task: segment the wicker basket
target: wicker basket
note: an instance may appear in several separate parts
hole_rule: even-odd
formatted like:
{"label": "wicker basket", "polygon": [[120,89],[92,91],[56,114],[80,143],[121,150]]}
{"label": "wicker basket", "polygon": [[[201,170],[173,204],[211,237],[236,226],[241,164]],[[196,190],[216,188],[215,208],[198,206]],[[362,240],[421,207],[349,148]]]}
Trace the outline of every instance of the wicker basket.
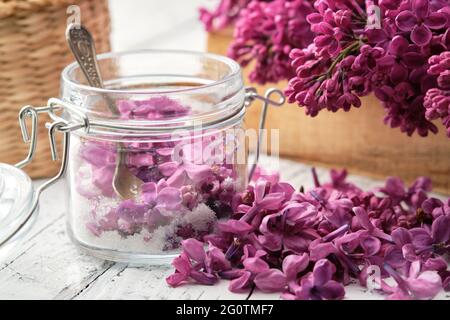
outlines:
{"label": "wicker basket", "polygon": [[[58,96],[60,84],[60,74],[63,68],[73,60],[65,40],[65,30],[69,16],[66,12],[68,6],[73,4],[79,6],[81,15],[81,22],[91,30],[96,41],[96,48],[98,52],[105,52],[110,50],[109,42],[110,24],[108,6],[108,0],[0,0],[0,162],[15,163],[23,159],[27,154],[28,146],[22,142],[18,121],[18,113],[22,106],[27,105],[40,106],[45,105],[48,98]],[[39,139],[36,157],[26,170],[33,178],[49,177],[57,171],[58,165],[51,161],[49,145],[44,124],[48,119],[41,117],[39,124]]]}

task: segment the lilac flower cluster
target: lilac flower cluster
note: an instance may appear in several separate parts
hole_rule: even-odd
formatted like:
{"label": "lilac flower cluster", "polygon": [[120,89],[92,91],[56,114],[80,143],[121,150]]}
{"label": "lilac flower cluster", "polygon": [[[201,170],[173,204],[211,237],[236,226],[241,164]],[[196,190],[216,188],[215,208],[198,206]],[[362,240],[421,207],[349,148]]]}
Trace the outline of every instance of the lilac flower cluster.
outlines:
{"label": "lilac flower cluster", "polygon": [[235,22],[239,15],[242,9],[246,7],[251,0],[220,0],[218,6],[213,10],[209,10],[205,8],[200,8],[200,19],[204,24],[207,31],[218,30],[222,29],[230,25]]}
{"label": "lilac flower cluster", "polygon": [[435,133],[439,130],[430,120],[441,119],[448,132],[450,128],[448,113],[448,89],[442,87],[449,78],[446,66],[450,49],[450,3],[444,0],[317,0],[313,1],[299,0],[275,0],[270,2],[252,1],[243,7],[235,23],[235,35],[228,54],[244,66],[254,62],[250,81],[261,83],[290,79],[285,92],[290,102],[305,108],[307,115],[314,116],[325,109],[335,112],[361,106],[361,97],[374,93],[386,110],[385,123],[411,136],[415,131],[421,136],[427,136],[429,132]]}
{"label": "lilac flower cluster", "polygon": [[[368,1],[337,1],[319,0],[314,3],[317,13],[309,14],[308,19],[315,36],[314,41],[309,47],[296,49],[291,52],[292,66],[296,71],[296,76],[290,80],[286,93],[290,102],[296,102],[306,108],[307,115],[316,116],[320,110],[327,109],[334,112],[340,109],[347,111],[353,106],[358,108],[361,104],[360,97],[373,93],[382,101],[386,111],[385,122],[392,127],[399,127],[402,132],[411,135],[415,132],[424,137],[430,132],[436,133],[438,129],[425,115],[424,98],[427,91],[435,87],[437,75],[429,72],[428,58],[434,54],[450,50],[446,39],[450,22],[448,13],[449,7],[448,3],[424,0]],[[372,21],[372,25],[366,23]]]}
{"label": "lilac flower cluster", "polygon": [[249,75],[250,80],[257,83],[276,82],[294,76],[294,71],[290,65],[289,53],[294,48],[301,48],[312,42],[313,36],[309,24],[306,20],[306,16],[314,11],[312,4],[305,0],[275,0],[270,2],[252,1],[240,12],[240,17],[236,22],[233,41],[229,48],[228,55],[238,61],[243,66],[254,63],[253,71]]}
{"label": "lilac flower cluster", "polygon": [[438,87],[434,88],[428,90],[424,99],[424,105],[426,109],[425,115],[427,119],[432,120],[437,119],[441,119],[443,124],[447,129],[447,134],[450,138],[450,52],[446,51],[438,55],[432,56],[429,60],[430,66],[427,73],[438,77],[437,78]]}
{"label": "lilac flower cluster", "polygon": [[[399,178],[388,178],[383,188],[367,192],[346,181],[346,171],[331,171],[332,182],[321,185],[313,170],[316,186],[308,191],[297,191],[288,183],[280,182],[277,175],[258,175],[257,179],[245,192],[236,194],[233,201],[233,218],[220,224],[217,233],[205,236],[203,240],[190,239],[182,241],[183,253],[173,261],[175,272],[166,279],[169,285],[176,286],[190,282],[211,285],[222,279],[230,279],[229,290],[233,292],[246,292],[256,288],[264,292],[280,292],[283,299],[342,299],[345,295],[345,286],[349,284],[352,278],[357,279],[365,287],[371,275],[371,267],[377,266],[381,272],[378,282],[380,292],[385,293],[389,299],[431,299],[442,289],[450,291],[450,275],[445,258],[450,252],[450,198],[445,202],[427,195],[432,183],[426,178],[419,178],[407,189]],[[392,277],[393,283],[385,280]]]}
{"label": "lilac flower cluster", "polygon": [[[238,177],[234,165],[225,162],[226,152],[212,163],[206,163],[202,157],[204,148],[213,141],[222,141],[223,137],[220,132],[211,133],[205,132],[201,137],[183,136],[176,139],[168,136],[129,138],[120,144],[125,154],[125,167],[143,182],[134,199],[118,199],[113,188],[113,181],[117,157],[117,143],[99,140],[82,140],[79,150],[80,166],[76,179],[78,193],[89,202],[90,214],[86,226],[92,235],[99,237],[108,232],[118,233],[123,239],[138,234],[144,234],[147,242],[155,240],[153,236],[158,228],[165,228],[164,239],[158,239],[159,243],[164,243],[162,250],[170,250],[178,247],[182,239],[194,237],[200,239],[213,230],[216,220],[231,215],[231,199],[238,188],[236,181]],[[155,120],[182,117],[190,113],[190,109],[167,97],[157,97],[142,101],[119,101],[118,107],[122,119],[145,120]]]}

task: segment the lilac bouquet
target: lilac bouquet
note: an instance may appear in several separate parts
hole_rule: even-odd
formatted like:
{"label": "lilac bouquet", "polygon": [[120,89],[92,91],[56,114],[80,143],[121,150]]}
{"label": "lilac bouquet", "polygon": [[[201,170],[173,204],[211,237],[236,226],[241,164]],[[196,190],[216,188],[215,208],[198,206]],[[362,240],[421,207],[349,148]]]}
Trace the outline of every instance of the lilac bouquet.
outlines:
{"label": "lilac bouquet", "polygon": [[372,93],[382,102],[386,112],[385,123],[409,135],[416,132],[421,136],[427,136],[429,132],[436,133],[438,129],[432,120],[441,120],[450,138],[449,95],[450,5],[447,0],[308,0],[239,1],[222,0],[217,10],[213,12],[202,10],[201,19],[208,29],[221,28],[231,23],[235,24],[234,38],[229,49],[229,55],[245,66],[251,63],[253,68],[249,80],[260,83],[273,82],[290,79],[285,92],[290,102],[305,108],[307,115],[316,116],[323,108],[334,112],[362,106],[360,98]]}
{"label": "lilac bouquet", "polygon": [[[450,291],[450,272],[447,268],[446,256],[450,253],[450,198],[445,202],[427,195],[432,183],[426,178],[419,178],[407,189],[399,178],[388,178],[384,187],[367,192],[346,181],[346,171],[331,171],[331,183],[320,184],[314,171],[315,187],[307,192],[302,188],[298,191],[290,184],[279,181],[279,175],[267,174],[257,171],[255,175],[256,181],[242,193],[235,193],[232,219],[220,223],[218,231],[204,237],[203,241],[191,239],[182,241],[183,253],[172,261],[176,271],[166,279],[168,285],[175,286],[193,282],[211,286],[221,279],[229,279],[229,290],[233,292],[251,292],[256,288],[264,292],[279,292],[283,299],[319,300],[342,299],[345,295],[345,286],[356,278],[362,286],[366,286],[385,294],[388,299],[432,299],[442,290]],[[377,276],[371,273],[378,269]]]}

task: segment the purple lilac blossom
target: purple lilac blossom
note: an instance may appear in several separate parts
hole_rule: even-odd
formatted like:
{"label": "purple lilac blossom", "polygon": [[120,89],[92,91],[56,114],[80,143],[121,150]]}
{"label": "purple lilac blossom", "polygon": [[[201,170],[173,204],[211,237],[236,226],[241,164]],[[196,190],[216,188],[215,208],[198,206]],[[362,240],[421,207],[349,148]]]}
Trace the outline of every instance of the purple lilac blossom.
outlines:
{"label": "purple lilac blossom", "polygon": [[[399,178],[390,177],[383,187],[370,191],[364,191],[346,180],[346,171],[331,171],[332,182],[321,184],[314,172],[315,187],[308,191],[296,189],[288,184],[280,181],[277,173],[270,175],[259,169],[257,179],[243,193],[237,193],[237,203],[233,205],[234,212],[231,219],[220,224],[216,232],[204,237],[204,243],[196,240],[184,240],[182,256],[174,260],[176,272],[167,278],[168,285],[175,286],[187,281],[202,284],[214,284],[219,278],[230,280],[229,290],[233,292],[248,292],[253,288],[265,292],[280,292],[282,299],[344,299],[346,286],[353,279],[359,279],[361,285],[366,286],[370,267],[375,266],[381,269],[380,287],[378,291],[389,299],[432,299],[442,290],[449,290],[450,272],[446,258],[450,252],[450,198],[445,201],[427,196],[431,188],[430,179],[419,177],[409,188]],[[218,260],[214,268],[208,267],[205,261]],[[183,267],[179,267],[180,261],[185,261]],[[211,248],[205,251],[205,244]],[[393,281],[385,281],[390,277]]]}
{"label": "purple lilac blossom", "polygon": [[[231,214],[231,202],[237,189],[235,182],[237,175],[233,165],[225,161],[230,155],[219,151],[211,164],[203,159],[203,152],[210,142],[222,138],[221,133],[205,131],[202,137],[188,136],[172,139],[146,141],[144,138],[131,138],[122,143],[125,154],[125,164],[129,171],[144,182],[134,199],[123,200],[117,199],[112,184],[117,158],[117,145],[112,142],[97,140],[82,141],[79,151],[79,156],[83,165],[78,174],[77,185],[77,192],[89,201],[92,208],[90,219],[86,225],[87,229],[96,237],[101,237],[104,232],[116,232],[124,238],[145,232],[147,241],[152,241],[152,234],[157,228],[171,225],[184,216],[196,210],[202,210],[207,218],[212,218],[207,210],[217,219],[224,218]],[[117,101],[121,119],[128,120],[158,120],[183,117],[190,114],[190,108],[164,96],[139,101],[129,100]],[[165,250],[173,249],[180,245],[180,240],[193,237],[200,239],[213,230],[214,225],[210,222],[195,226],[189,222],[176,224],[172,235],[167,235]],[[110,198],[108,208],[101,200]],[[207,209],[200,209],[199,205],[205,205]]]}
{"label": "purple lilac blossom", "polygon": [[[431,1],[425,0],[317,0],[313,1],[293,0],[255,1],[222,1],[217,10],[218,17],[229,17],[226,24],[235,23],[234,37],[229,49],[229,55],[244,66],[251,65],[252,69],[249,77],[252,82],[263,83],[289,79],[285,92],[290,103],[296,103],[305,109],[307,115],[314,117],[323,109],[335,112],[340,110],[349,111],[352,107],[361,107],[361,97],[373,94],[381,101],[385,111],[384,123],[393,128],[398,128],[409,136],[416,132],[419,136],[426,136],[430,133],[437,133],[438,128],[432,121],[440,118],[450,138],[449,87],[448,54],[450,50],[450,6],[448,1],[440,0]],[[208,20],[202,19],[207,26],[212,24]]]}

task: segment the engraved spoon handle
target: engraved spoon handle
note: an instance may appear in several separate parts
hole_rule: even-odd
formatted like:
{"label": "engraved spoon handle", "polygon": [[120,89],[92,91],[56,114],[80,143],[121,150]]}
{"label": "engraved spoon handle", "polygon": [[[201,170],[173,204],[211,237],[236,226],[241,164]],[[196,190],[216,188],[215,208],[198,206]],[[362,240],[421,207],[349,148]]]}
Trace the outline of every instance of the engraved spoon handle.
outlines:
{"label": "engraved spoon handle", "polygon": [[[95,46],[93,38],[91,34],[83,25],[77,24],[71,24],[67,27],[66,34],[66,39],[70,48],[86,78],[90,86],[98,88],[103,88],[103,80],[100,73],[96,55]],[[114,103],[109,97],[105,95],[108,107],[114,115],[118,115],[118,110]]]}

